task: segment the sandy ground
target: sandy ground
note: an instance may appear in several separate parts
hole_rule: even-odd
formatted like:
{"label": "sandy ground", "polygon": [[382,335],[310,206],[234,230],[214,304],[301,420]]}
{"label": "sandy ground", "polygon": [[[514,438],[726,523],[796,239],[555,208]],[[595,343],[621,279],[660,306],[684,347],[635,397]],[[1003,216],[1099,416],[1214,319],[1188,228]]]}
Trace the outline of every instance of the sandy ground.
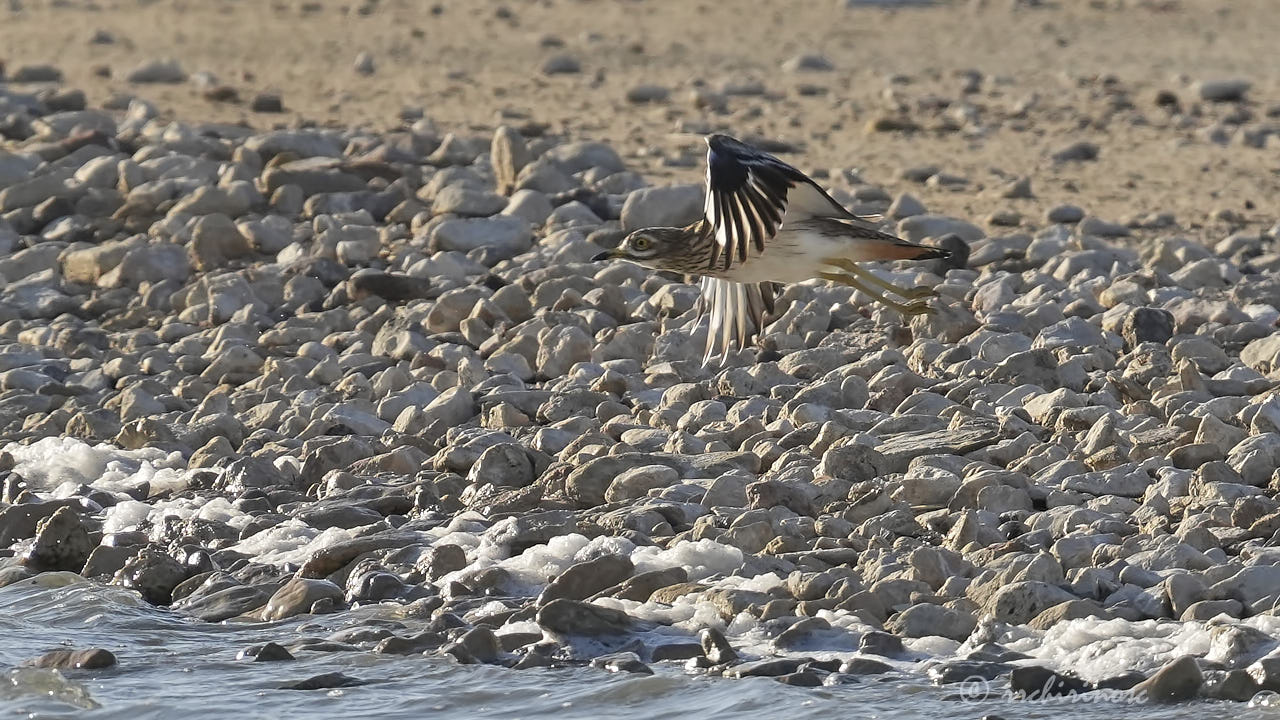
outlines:
{"label": "sandy ground", "polygon": [[[1279,122],[1280,65],[1271,60],[1280,30],[1280,6],[1273,0],[1069,0],[1032,7],[1037,3],[990,0],[888,10],[828,0],[536,0],[393,0],[373,1],[179,0],[8,0],[0,9],[0,55],[12,73],[24,64],[51,63],[63,69],[66,85],[85,89],[92,106],[117,93],[135,94],[186,121],[242,121],[259,127],[306,122],[395,126],[403,108],[419,108],[443,130],[485,136],[497,124],[545,123],[549,132],[610,142],[656,182],[697,180],[702,171],[700,133],[713,130],[786,141],[798,150],[783,156],[810,172],[857,167],[867,183],[915,194],[928,208],[979,220],[998,210],[1013,210],[1034,224],[1054,205],[1070,202],[1111,221],[1158,211],[1174,212],[1183,230],[1212,240],[1240,227],[1210,220],[1215,210],[1236,210],[1255,231],[1269,227],[1280,212],[1280,134],[1262,148],[1207,142],[1203,129],[1235,113],[1249,125]],[[197,84],[131,85],[124,76],[141,61],[175,57],[188,73],[209,72],[241,93],[240,103],[206,101]],[[1200,104],[1195,83],[1227,77],[1251,81],[1247,103]],[[929,164],[970,181],[958,189],[923,186],[900,177],[901,169]],[[1099,145],[1097,161],[1054,163],[1049,155],[1079,139]],[[251,113],[245,100],[263,89],[283,93],[285,114]],[[1007,200],[991,192],[1003,179],[1030,176],[1035,198]],[[923,128],[914,132],[868,132],[868,123],[882,116],[907,117]],[[788,71],[782,65],[801,53],[821,54],[832,66],[828,71]],[[670,90],[666,102],[629,103],[627,90],[646,83]],[[559,54],[573,57],[582,66],[578,73],[545,74],[542,65]],[[755,81],[767,94],[718,96],[726,87]],[[1172,112],[1154,102],[1161,89],[1177,94],[1181,112]],[[352,67],[360,52],[369,52],[377,69],[369,76]],[[694,98],[699,89],[715,106],[701,108]],[[102,30],[115,42],[90,42]]]}

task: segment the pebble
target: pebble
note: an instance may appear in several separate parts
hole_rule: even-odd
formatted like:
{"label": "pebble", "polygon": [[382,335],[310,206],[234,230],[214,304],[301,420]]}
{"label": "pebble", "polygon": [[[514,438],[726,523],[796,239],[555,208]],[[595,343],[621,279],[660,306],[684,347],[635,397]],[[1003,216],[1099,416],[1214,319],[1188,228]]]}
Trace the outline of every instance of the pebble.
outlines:
{"label": "pebble", "polygon": [[1252,87],[1252,83],[1247,80],[1239,79],[1219,79],[1204,81],[1198,84],[1197,91],[1201,100],[1212,102],[1238,102],[1244,100],[1247,92]]}
{"label": "pebble", "polygon": [[568,74],[575,74],[581,72],[581,64],[575,57],[568,55],[554,55],[546,60],[542,65],[542,72],[547,75]]}
{"label": "pebble", "polygon": [[187,81],[187,74],[182,68],[179,62],[173,59],[157,59],[144,62],[128,72],[125,77],[126,82],[138,84],[156,83],[167,84],[181,83]]}
{"label": "pebble", "polygon": [[626,96],[627,101],[635,104],[656,103],[662,103],[667,101],[670,95],[670,91],[667,87],[659,85],[641,84],[629,88],[626,92]]}
{"label": "pebble", "polygon": [[1061,205],[1051,208],[1046,215],[1046,220],[1051,223],[1074,224],[1081,222],[1085,217],[1085,213],[1083,209],[1073,205]]}
{"label": "pebble", "polygon": [[372,75],[376,72],[376,66],[372,55],[367,52],[362,52],[357,55],[353,65],[354,71],[358,74],[367,76]]}
{"label": "pebble", "polygon": [[29,83],[61,83],[64,75],[60,69],[52,65],[24,65],[19,67],[9,76],[8,81],[16,84]]}
{"label": "pebble", "polygon": [[254,112],[265,113],[280,113],[285,111],[281,94],[276,92],[261,92],[255,94],[251,99],[249,103],[250,110]]}
{"label": "pebble", "polygon": [[787,72],[818,72],[834,70],[834,66],[829,59],[824,56],[816,54],[803,54],[792,57],[781,64],[782,69]]}
{"label": "pebble", "polygon": [[1098,159],[1100,149],[1097,144],[1086,141],[1078,141],[1053,152],[1050,157],[1054,162],[1091,161]]}

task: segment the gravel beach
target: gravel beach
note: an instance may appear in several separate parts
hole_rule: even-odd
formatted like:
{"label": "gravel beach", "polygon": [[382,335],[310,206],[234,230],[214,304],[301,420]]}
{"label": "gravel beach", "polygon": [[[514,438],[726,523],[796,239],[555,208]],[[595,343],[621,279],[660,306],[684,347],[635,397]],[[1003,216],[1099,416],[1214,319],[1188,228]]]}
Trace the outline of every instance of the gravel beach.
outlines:
{"label": "gravel beach", "polygon": [[[770,678],[797,687],[924,683],[1028,698],[1113,692],[1138,703],[1246,703],[1280,692],[1280,68],[1272,61],[1280,14],[1268,1],[953,2],[671,3],[640,0],[497,2],[13,2],[0,13],[0,589],[120,586],[182,618],[266,632],[261,642],[225,650],[225,662],[293,661],[328,653],[419,657],[521,669],[576,667],[618,673]],[[730,132],[809,172],[832,196],[906,240],[958,249],[958,261],[874,266],[886,281],[938,287],[934,314],[907,319],[851,290],[815,281],[786,287],[758,345],[704,367],[697,284],[625,263],[589,262],[633,228],[689,222],[701,212],[704,133]],[[46,687],[117,666],[116,648],[58,644],[5,670],[15,686]],[[355,670],[299,675],[280,688],[333,691],[367,682]],[[325,618],[361,618],[325,634]]]}

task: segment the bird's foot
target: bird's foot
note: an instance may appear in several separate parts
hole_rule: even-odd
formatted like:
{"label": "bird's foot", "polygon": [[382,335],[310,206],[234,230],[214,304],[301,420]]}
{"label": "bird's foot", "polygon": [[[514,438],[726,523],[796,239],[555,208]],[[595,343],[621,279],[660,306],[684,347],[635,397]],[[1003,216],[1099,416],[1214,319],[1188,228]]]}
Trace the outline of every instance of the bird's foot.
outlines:
{"label": "bird's foot", "polygon": [[902,305],[898,310],[903,314],[907,316],[927,315],[933,313],[934,309],[929,303],[928,299],[922,299]]}

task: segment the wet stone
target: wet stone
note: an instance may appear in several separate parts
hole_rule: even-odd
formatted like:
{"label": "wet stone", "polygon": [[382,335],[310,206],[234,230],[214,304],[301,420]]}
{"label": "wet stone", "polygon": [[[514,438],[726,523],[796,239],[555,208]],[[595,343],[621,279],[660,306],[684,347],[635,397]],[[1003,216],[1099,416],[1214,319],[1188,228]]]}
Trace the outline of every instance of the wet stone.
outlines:
{"label": "wet stone", "polygon": [[903,641],[897,636],[882,631],[871,631],[864,634],[859,641],[859,652],[867,654],[891,657],[901,655],[904,651]]}
{"label": "wet stone", "polygon": [[709,661],[716,665],[736,662],[739,656],[721,631],[714,628],[704,628],[699,633],[699,640],[704,654]]}
{"label": "wet stone", "polygon": [[1149,678],[1133,687],[1133,692],[1154,703],[1174,703],[1186,701],[1196,697],[1203,682],[1203,675],[1195,657],[1187,655],[1169,662],[1159,669]]}
{"label": "wet stone", "polygon": [[649,656],[651,661],[655,662],[670,661],[682,661],[703,656],[703,649],[699,643],[691,642],[681,643],[677,642],[660,645],[651,649]]}
{"label": "wet stone", "polygon": [[1013,668],[1010,674],[1010,689],[1015,696],[1029,700],[1038,700],[1055,696],[1074,695],[1085,692],[1090,689],[1088,684],[1079,678],[1068,674],[1061,674],[1040,666],[1022,666]]}
{"label": "wet stone", "polygon": [[546,631],[554,634],[591,636],[614,635],[627,632],[633,624],[632,618],[623,612],[579,601],[567,599],[555,599],[540,607],[536,616],[536,623]]}
{"label": "wet stone", "polygon": [[893,671],[894,667],[890,664],[869,658],[854,657],[847,660],[842,663],[839,669],[840,673],[851,675],[871,675],[888,673]]}
{"label": "wet stone", "polygon": [[735,666],[726,671],[726,675],[732,677],[777,677],[794,673],[804,664],[808,662],[808,658],[773,658],[743,663]]}
{"label": "wet stone", "polygon": [[280,685],[278,689],[289,690],[319,690],[358,686],[368,684],[368,682],[339,672],[331,672],[312,676],[295,682]]}
{"label": "wet stone", "polygon": [[262,612],[262,620],[270,622],[310,612],[313,606],[318,602],[325,600],[340,602],[344,596],[342,589],[333,583],[325,580],[318,580],[294,577],[272,595]]}
{"label": "wet stone", "polygon": [[188,571],[184,566],[171,556],[146,548],[130,559],[113,577],[112,583],[139,591],[144,599],[156,605],[166,605],[170,603],[172,590],[187,577]]}
{"label": "wet stone", "polygon": [[620,652],[600,656],[593,659],[590,663],[592,667],[603,669],[610,672],[623,672],[647,675],[653,675],[653,671],[648,665],[644,664],[636,654],[631,652]]}
{"label": "wet stone", "polygon": [[986,680],[992,680],[1010,670],[1010,666],[1004,663],[963,661],[945,661],[932,664],[927,671],[928,677],[937,684],[944,685],[979,678]]}
{"label": "wet stone", "polygon": [[583,600],[605,589],[621,583],[630,576],[634,569],[634,564],[627,557],[615,555],[606,555],[595,559],[572,565],[548,584],[539,596],[537,603],[542,605],[559,598]]}
{"label": "wet stone", "polygon": [[34,543],[23,557],[24,564],[40,570],[60,570],[80,572],[93,549],[92,542],[77,513],[68,507],[60,507],[52,515],[38,523]]}
{"label": "wet stone", "polygon": [[295,660],[294,655],[281,645],[271,642],[260,645],[251,646],[240,651],[236,659],[250,659],[254,662],[264,662],[287,661]]}
{"label": "wet stone", "polygon": [[30,661],[26,664],[36,667],[66,670],[82,670],[101,669],[111,667],[117,664],[117,658],[111,651],[101,648],[90,648],[81,650],[62,650],[52,651]]}
{"label": "wet stone", "polygon": [[803,670],[796,672],[775,677],[775,680],[783,684],[801,687],[821,687],[824,683],[822,674],[809,670]]}

